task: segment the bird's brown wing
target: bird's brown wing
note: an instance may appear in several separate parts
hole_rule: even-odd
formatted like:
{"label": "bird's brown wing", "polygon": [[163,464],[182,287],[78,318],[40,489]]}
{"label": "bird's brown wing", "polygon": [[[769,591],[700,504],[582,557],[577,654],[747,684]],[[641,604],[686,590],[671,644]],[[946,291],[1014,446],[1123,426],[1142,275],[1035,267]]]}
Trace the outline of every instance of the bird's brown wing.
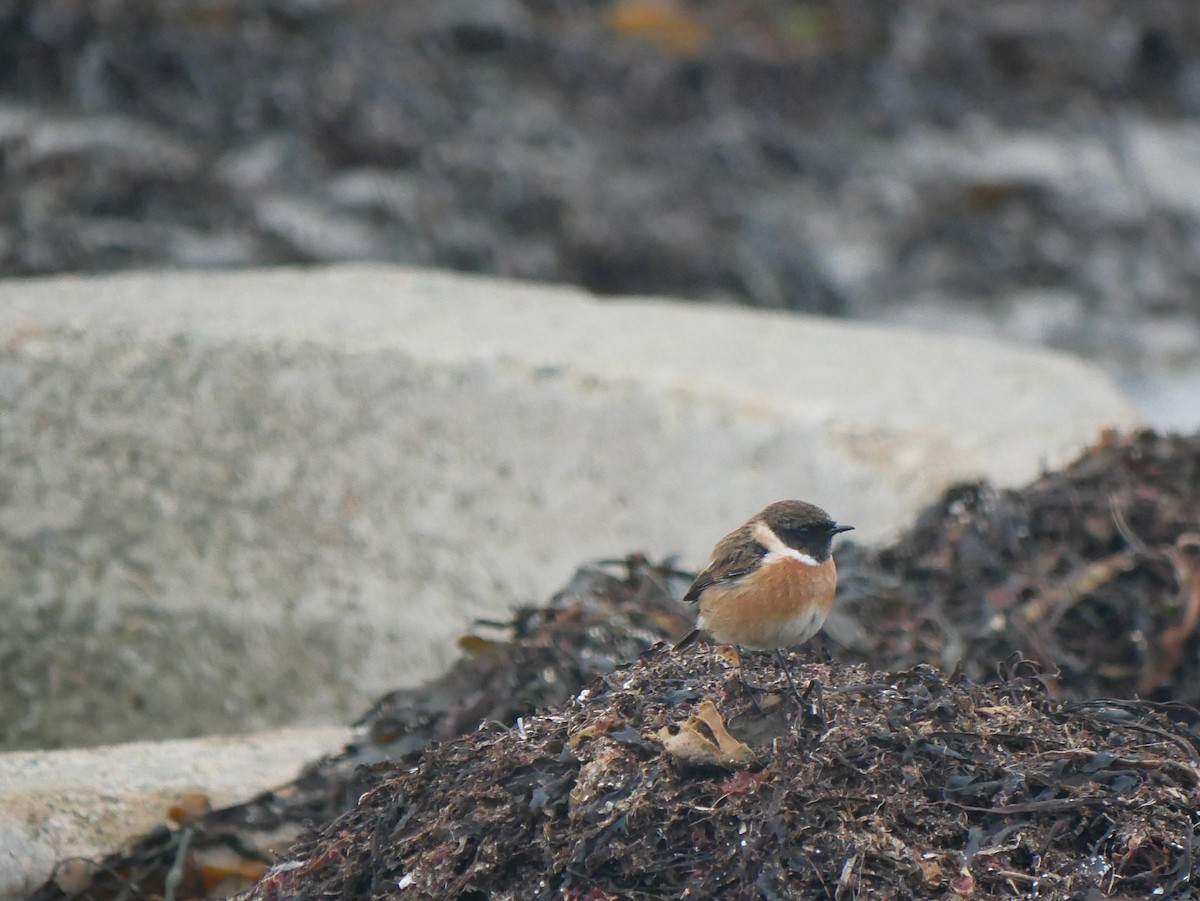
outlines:
{"label": "bird's brown wing", "polygon": [[698,601],[703,592],[712,585],[738,579],[754,569],[767,552],[766,548],[752,538],[750,525],[747,524],[724,538],[715,546],[711,563],[697,577],[683,598],[685,602],[693,603]]}

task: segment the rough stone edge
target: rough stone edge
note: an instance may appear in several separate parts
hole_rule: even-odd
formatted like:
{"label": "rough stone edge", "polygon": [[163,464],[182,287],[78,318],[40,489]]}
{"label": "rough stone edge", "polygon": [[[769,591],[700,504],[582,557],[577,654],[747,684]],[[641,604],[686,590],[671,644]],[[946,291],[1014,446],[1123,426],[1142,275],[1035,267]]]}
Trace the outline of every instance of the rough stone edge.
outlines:
{"label": "rough stone edge", "polygon": [[214,806],[226,806],[291,780],[305,763],[341,748],[351,733],[341,726],[309,729],[283,729],[251,735],[134,743],[78,750],[20,752],[0,755],[0,899],[20,899],[50,876],[56,863],[66,858],[102,856],[134,837],[166,821],[166,808],[187,793],[206,792]]}

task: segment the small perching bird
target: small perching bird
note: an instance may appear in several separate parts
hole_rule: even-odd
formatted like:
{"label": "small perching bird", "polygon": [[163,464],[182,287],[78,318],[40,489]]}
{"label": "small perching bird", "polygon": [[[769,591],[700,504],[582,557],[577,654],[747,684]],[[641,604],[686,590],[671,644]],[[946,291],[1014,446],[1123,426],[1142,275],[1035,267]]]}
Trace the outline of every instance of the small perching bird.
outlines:
{"label": "small perching bird", "polygon": [[716,543],[707,567],[699,574],[683,598],[699,605],[696,627],[675,645],[676,650],[690,645],[703,632],[720,643],[748,649],[778,651],[805,642],[820,630],[831,607],[838,582],[831,548],[833,537],[854,527],[835,523],[823,509],[797,499],[774,502]]}

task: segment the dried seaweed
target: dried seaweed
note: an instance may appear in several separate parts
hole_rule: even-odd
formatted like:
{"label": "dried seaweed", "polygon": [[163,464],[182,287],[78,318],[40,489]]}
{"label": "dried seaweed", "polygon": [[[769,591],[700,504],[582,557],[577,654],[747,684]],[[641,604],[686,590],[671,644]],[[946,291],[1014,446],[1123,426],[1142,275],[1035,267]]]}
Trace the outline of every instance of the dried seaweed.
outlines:
{"label": "dried seaweed", "polygon": [[359,795],[377,783],[390,760],[410,759],[431,744],[472,732],[482,722],[514,723],[539,708],[564,704],[588,680],[640,654],[666,636],[682,634],[691,624],[692,614],[677,602],[683,573],[635,554],[628,558],[581,567],[569,584],[545,606],[518,609],[509,623],[479,623],[480,630],[498,633],[495,639],[472,633],[461,642],[468,652],[446,674],[419,687],[393,692],[380,699],[359,721],[360,737],[340,753],[311,763],[292,783],[235,806],[173,818],[178,828],[160,827],[98,861],[68,860],[31,896],[39,901],[69,897],[109,901],[163,896],[170,873],[175,872],[178,897],[223,897],[255,881],[257,865],[276,860],[304,828],[327,823],[352,806]]}
{"label": "dried seaweed", "polygon": [[947,491],[895,545],[876,551],[849,547],[838,559],[843,576],[837,615],[852,628],[833,629],[832,652],[837,659],[896,669],[929,662],[983,681],[994,676],[996,663],[1017,651],[1042,664],[1057,695],[1078,698],[1142,696],[1200,706],[1200,473],[1200,436],[1171,436],[1145,432],[1126,437],[1110,435],[1062,471],[1049,472],[1020,490],[998,490],[984,483],[961,484]]}
{"label": "dried seaweed", "polygon": [[[464,739],[436,747],[411,766],[398,765],[345,815],[297,848],[252,891],[251,899],[384,898],[491,899],[920,897],[1066,897],[1089,890],[1175,893],[1200,887],[1195,872],[1200,771],[1193,734],[1146,704],[1069,703],[1051,700],[1032,669],[988,687],[945,676],[929,666],[883,675],[858,666],[808,665],[808,677],[822,684],[797,706],[781,671],[762,658],[756,675],[771,690],[756,707],[734,675],[703,647],[677,653],[663,647],[591,684],[566,706],[506,725],[489,722]],[[659,737],[713,703],[732,733],[751,745],[758,762],[747,770],[689,764],[668,753]]]}
{"label": "dried seaweed", "polygon": [[[584,568],[546,607],[517,610],[513,621],[464,638],[465,657],[441,679],[384,697],[362,720],[359,739],[339,754],[314,763],[292,784],[244,804],[179,819],[95,864],[66,862],[35,898],[218,897],[252,881],[305,827],[314,831],[255,889],[256,897],[363,896],[633,898],[690,897],[1093,897],[1197,892],[1195,858],[1200,670],[1200,438],[1146,434],[1108,437],[1071,465],[1016,491],[975,484],[952,487],[895,545],[875,551],[845,544],[837,555],[843,582],[837,607],[812,656],[832,655],[830,665],[808,665],[813,688],[800,708],[790,693],[771,694],[756,707],[728,679],[728,658],[702,647],[678,657],[650,648],[687,630],[692,612],[677,603],[686,574],[638,556]],[[755,657],[755,680],[779,687],[774,664]],[[683,763],[693,751],[730,768]]]}

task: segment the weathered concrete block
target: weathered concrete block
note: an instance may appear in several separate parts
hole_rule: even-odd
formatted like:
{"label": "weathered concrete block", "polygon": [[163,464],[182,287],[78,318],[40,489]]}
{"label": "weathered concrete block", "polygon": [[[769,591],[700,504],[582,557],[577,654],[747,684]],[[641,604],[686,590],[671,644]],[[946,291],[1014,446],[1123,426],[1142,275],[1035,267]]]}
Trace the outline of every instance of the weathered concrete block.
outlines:
{"label": "weathered concrete block", "polygon": [[639,549],[700,565],[714,538],[769,501],[792,495],[820,503],[867,541],[888,535],[952,479],[982,475],[1012,483],[1092,439],[1102,424],[1131,425],[1132,407],[1091,367],[1062,355],[959,338],[731,308],[648,300],[596,300],[578,291],[391,268],[353,267],[226,274],[147,274],[0,283],[0,617],[0,745],[94,744],[124,737],[222,732],[290,722],[344,721],[380,691],[417,681],[451,659],[454,639],[476,615],[499,616],[513,603],[543,600],[583,560]]}

